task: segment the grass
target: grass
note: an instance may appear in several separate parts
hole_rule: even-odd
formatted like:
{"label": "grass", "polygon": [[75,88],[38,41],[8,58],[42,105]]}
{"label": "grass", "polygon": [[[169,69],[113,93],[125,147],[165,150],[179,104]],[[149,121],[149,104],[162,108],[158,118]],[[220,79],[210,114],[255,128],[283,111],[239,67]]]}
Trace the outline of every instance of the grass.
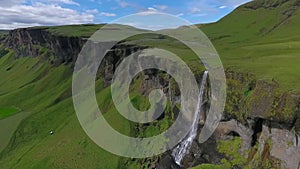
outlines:
{"label": "grass", "polygon": [[[279,82],[280,86],[283,90],[291,91],[292,90],[299,92],[300,88],[299,84],[300,80],[297,74],[300,70],[298,64],[300,62],[300,58],[298,54],[300,47],[300,40],[299,42],[273,43],[274,44],[257,45],[241,47],[238,49],[233,49],[232,51],[224,52],[222,56],[221,55],[225,67],[229,67],[235,70],[245,72],[250,72],[254,74],[258,79],[273,79]],[[231,53],[235,53],[234,55]]]}
{"label": "grass", "polygon": [[85,24],[81,25],[69,25],[59,26],[45,27],[33,27],[28,29],[45,29],[54,34],[55,35],[67,36],[72,37],[77,37],[88,38],[95,32],[101,28],[104,24],[97,24],[99,25],[91,24]]}
{"label": "grass", "polygon": [[[131,160],[121,158],[102,149],[90,140],[81,127],[78,121],[73,107],[73,103],[71,97],[71,83],[72,73],[70,65],[63,65],[56,67],[47,64],[38,62],[38,58],[23,58],[15,60],[12,52],[10,52],[0,58],[0,73],[2,78],[0,81],[0,88],[2,92],[0,96],[0,104],[2,108],[6,105],[15,105],[28,113],[19,113],[13,116],[8,117],[0,121],[0,131],[5,130],[5,132],[0,132],[1,141],[0,144],[0,168],[39,168],[42,166],[48,168],[87,168],[114,169],[119,167],[121,159],[124,161]],[[96,81],[97,87],[96,93],[99,106],[104,113],[104,117],[112,127],[121,133],[129,136],[138,134],[132,130],[135,124],[131,123],[117,112],[112,103],[110,91],[110,87],[103,88],[103,80]],[[147,107],[147,102],[144,104],[139,104],[141,100],[136,98],[142,98],[142,96],[138,96],[138,92],[133,91],[132,99],[135,105],[139,105],[143,108]],[[130,164],[132,166],[138,166],[138,161]],[[52,130],[56,131],[54,135],[48,134]],[[160,126],[165,127],[164,122]],[[134,90],[139,89],[133,86]],[[140,83],[136,83],[135,85],[140,85]],[[12,67],[7,71],[6,69]]]}
{"label": "grass", "polygon": [[[28,29],[42,29],[46,30],[55,35],[71,37],[75,37],[86,38],[84,39],[90,38],[93,34],[104,26],[106,25],[104,24],[84,24],[80,25],[71,25],[55,26],[48,27],[50,26],[48,26],[32,27]],[[110,31],[110,29],[115,30],[113,29],[118,29],[121,27],[127,30],[131,31],[132,29],[139,30],[130,26],[122,25],[118,25],[117,28],[113,26],[116,26],[114,25],[110,25],[110,27],[106,27],[101,30],[106,30]]]}
{"label": "grass", "polygon": [[[12,52],[11,52],[0,58],[0,72],[1,76],[0,85],[0,106],[4,108],[8,105],[15,105],[24,111],[29,113],[22,112],[4,119],[0,121],[1,132],[0,133],[1,140],[0,145],[1,150],[0,159],[0,168],[39,168],[43,167],[50,168],[86,168],[113,169],[118,167],[120,158],[100,148],[88,138],[82,129],[77,119],[73,106],[71,95],[71,80],[72,70],[69,65],[63,65],[56,67],[52,67],[46,63],[42,63],[38,62],[39,58],[23,58],[15,60]],[[130,126],[127,121],[116,117],[117,113],[114,109],[107,107],[108,112],[104,117],[119,131],[130,136]],[[97,92],[105,98],[105,91],[110,91],[101,89]],[[52,130],[56,131],[52,137],[49,133]],[[102,82],[97,82],[100,87]],[[3,109],[7,111],[10,109]]]}
{"label": "grass", "polygon": [[4,119],[19,112],[20,112],[20,110],[14,107],[3,107],[1,108],[0,106],[0,120]]}
{"label": "grass", "polygon": [[[79,124],[76,116],[72,107],[72,102],[70,98],[60,103],[37,114],[35,114],[25,123],[21,123],[20,127],[22,127],[26,130],[18,130],[17,135],[23,136],[17,139],[17,142],[13,144],[11,148],[3,150],[5,154],[1,159],[0,164],[1,168],[26,168],[37,168],[40,166],[47,166],[47,168],[87,168],[112,169],[117,168],[118,162],[120,157],[111,154],[100,148],[91,141],[86,135]],[[50,136],[49,132],[50,130],[54,130],[55,134]],[[109,120],[115,120],[110,117]]]}
{"label": "grass", "polygon": [[1,136],[0,143],[0,152],[7,146],[11,138],[18,127],[18,126],[22,120],[26,118],[31,113],[25,112],[20,112],[20,113],[7,117],[4,119],[0,120],[0,138]]}
{"label": "grass", "polygon": [[205,25],[198,25],[200,29],[206,33],[212,41],[220,55],[220,56],[225,68],[231,68],[237,71],[249,72],[254,74],[259,79],[273,79],[279,82],[280,86],[283,90],[300,92],[300,79],[297,74],[300,70],[298,64],[300,61],[299,53],[300,49],[300,41],[299,30],[300,24],[299,20],[300,16],[300,10],[295,11],[290,17],[283,15],[284,11],[292,10],[294,7],[295,0],[291,0],[284,4],[275,8],[261,8],[254,10],[245,7],[248,6],[254,6],[253,3],[248,4],[238,8],[233,12],[216,23]]}
{"label": "grass", "polygon": [[192,169],[224,169],[224,167],[218,165],[210,164],[201,164],[201,165],[191,168]]}

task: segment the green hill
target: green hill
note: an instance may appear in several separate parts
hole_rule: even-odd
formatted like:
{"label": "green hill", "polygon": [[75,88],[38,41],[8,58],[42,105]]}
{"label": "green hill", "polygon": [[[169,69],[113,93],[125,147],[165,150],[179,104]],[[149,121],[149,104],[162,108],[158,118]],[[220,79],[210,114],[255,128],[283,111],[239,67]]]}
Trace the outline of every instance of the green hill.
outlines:
{"label": "green hill", "polygon": [[[5,125],[7,129],[6,133],[1,133],[1,144],[10,141],[7,147],[3,151],[3,146],[0,146],[1,150],[0,159],[0,168],[72,168],[76,167],[81,168],[100,168],[113,169],[117,168],[120,158],[100,149],[87,137],[79,124],[73,107],[71,95],[71,86],[72,70],[70,65],[62,65],[55,68],[49,64],[40,62],[41,57],[35,58],[24,58],[15,60],[11,52],[0,58],[1,81],[0,86],[1,91],[0,98],[0,114],[8,112],[6,111],[2,112],[7,105],[16,105],[23,111],[15,115],[0,121],[0,125]],[[125,120],[121,120],[113,111],[108,109],[109,113],[107,119],[112,122],[114,126],[122,132],[129,134],[129,124]],[[20,114],[24,121],[17,120],[14,118]],[[108,93],[104,90],[99,95],[104,96]],[[56,131],[52,137],[49,133],[52,130]],[[18,127],[16,132],[8,129]],[[29,112],[31,116],[28,117],[25,112]],[[12,138],[9,137],[14,133]]]}
{"label": "green hill", "polygon": [[281,86],[284,90],[300,90],[300,77],[298,76],[300,59],[299,53],[300,49],[300,36],[299,32],[300,24],[300,0],[256,0],[238,8],[230,14],[219,21],[218,22],[206,25],[198,25],[200,29],[206,33],[213,42],[217,49],[226,68],[233,68],[239,71],[242,71],[254,73],[258,78],[265,79],[273,79],[279,82]]}

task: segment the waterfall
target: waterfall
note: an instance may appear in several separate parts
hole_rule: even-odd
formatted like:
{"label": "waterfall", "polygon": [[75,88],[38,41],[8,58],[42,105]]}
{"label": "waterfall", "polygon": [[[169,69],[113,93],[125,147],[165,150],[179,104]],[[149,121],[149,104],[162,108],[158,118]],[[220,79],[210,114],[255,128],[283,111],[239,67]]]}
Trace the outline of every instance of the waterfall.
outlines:
{"label": "waterfall", "polygon": [[200,111],[202,106],[203,98],[204,93],[207,80],[208,71],[205,71],[203,75],[202,81],[201,84],[200,91],[198,96],[198,100],[195,115],[194,120],[192,124],[192,127],[189,133],[185,139],[173,150],[172,155],[176,164],[180,166],[181,164],[182,159],[186,156],[185,155],[189,153],[189,150],[194,140],[197,135],[197,132],[200,115]]}

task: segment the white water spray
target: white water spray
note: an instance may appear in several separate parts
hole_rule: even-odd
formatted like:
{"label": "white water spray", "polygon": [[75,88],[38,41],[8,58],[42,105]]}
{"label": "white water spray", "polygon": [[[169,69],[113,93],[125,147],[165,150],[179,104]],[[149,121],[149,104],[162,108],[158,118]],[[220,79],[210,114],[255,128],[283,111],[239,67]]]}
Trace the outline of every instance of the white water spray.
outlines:
{"label": "white water spray", "polygon": [[198,126],[200,115],[200,111],[202,106],[203,98],[204,93],[207,80],[208,71],[205,71],[203,75],[202,81],[201,84],[200,91],[198,96],[198,100],[195,115],[194,120],[192,124],[192,127],[190,131],[185,140],[184,140],[173,150],[172,155],[176,164],[180,166],[181,164],[182,159],[184,158],[187,153],[188,155],[191,146],[194,140],[197,135]]}

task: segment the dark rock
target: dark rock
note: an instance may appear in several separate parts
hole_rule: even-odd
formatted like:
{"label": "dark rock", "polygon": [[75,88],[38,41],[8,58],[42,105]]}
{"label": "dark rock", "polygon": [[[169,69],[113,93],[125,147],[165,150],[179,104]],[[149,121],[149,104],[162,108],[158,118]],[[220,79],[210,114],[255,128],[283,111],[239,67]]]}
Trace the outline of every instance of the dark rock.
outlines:
{"label": "dark rock", "polygon": [[60,64],[65,62],[69,63],[75,61],[80,51],[86,40],[78,37],[70,37],[58,35],[54,35],[45,29],[29,28],[24,28],[22,29],[18,29],[10,31],[8,36],[4,41],[5,46],[10,48],[14,50],[17,58],[24,57],[35,57],[41,55],[41,48],[47,48],[52,55],[55,56],[55,64]]}

